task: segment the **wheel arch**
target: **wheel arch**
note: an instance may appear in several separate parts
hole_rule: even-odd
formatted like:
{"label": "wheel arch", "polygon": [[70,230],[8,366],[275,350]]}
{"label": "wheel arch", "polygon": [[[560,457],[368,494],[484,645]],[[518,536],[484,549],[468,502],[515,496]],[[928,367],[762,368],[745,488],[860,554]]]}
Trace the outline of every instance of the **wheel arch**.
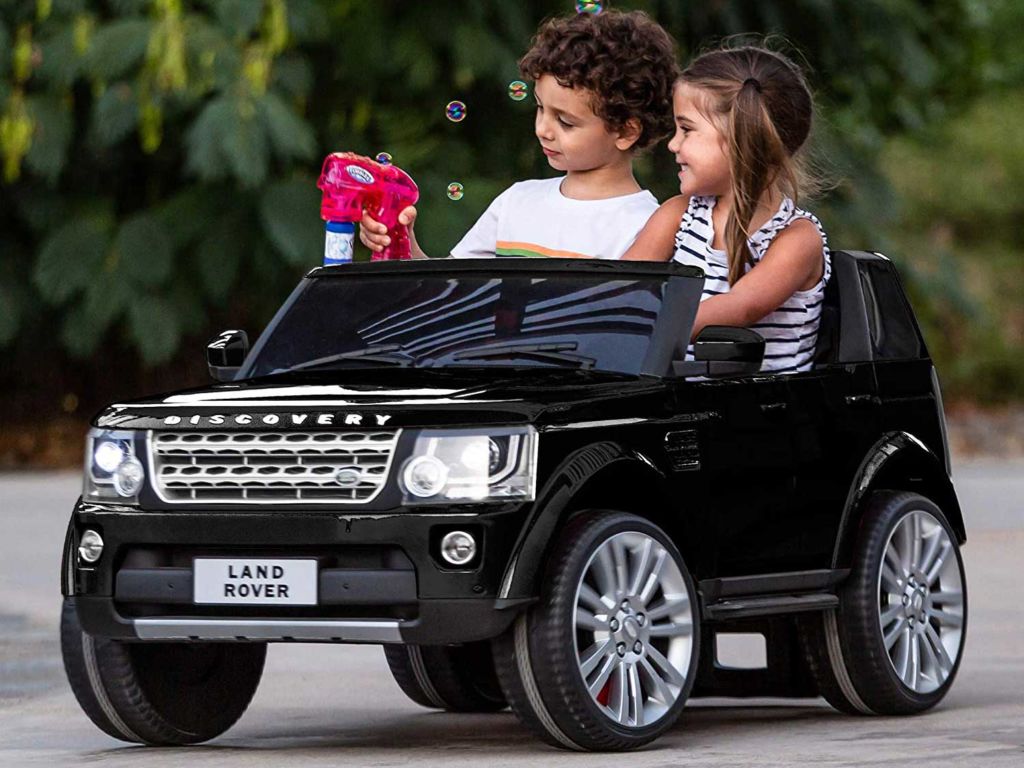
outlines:
{"label": "wheel arch", "polygon": [[670,495],[668,478],[651,460],[638,451],[615,442],[601,442],[585,446],[571,453],[556,470],[540,492],[532,514],[523,527],[503,576],[500,597],[533,597],[542,578],[547,557],[556,540],[558,532],[574,514],[586,509],[614,509],[633,513],[652,521],[678,540],[672,530],[672,521],[667,513]]}
{"label": "wheel arch", "polygon": [[62,553],[60,576],[61,591],[62,597],[73,597],[75,592],[74,552],[76,535],[75,526],[75,514],[72,513],[67,524]]}
{"label": "wheel arch", "polygon": [[960,546],[966,541],[966,530],[962,512],[952,483],[945,469],[944,460],[931,451],[922,441],[909,432],[889,432],[868,451],[854,478],[847,495],[832,560],[832,568],[848,567],[859,527],[864,503],[871,493],[878,490],[898,490],[914,492],[927,497],[943,511],[953,530]]}

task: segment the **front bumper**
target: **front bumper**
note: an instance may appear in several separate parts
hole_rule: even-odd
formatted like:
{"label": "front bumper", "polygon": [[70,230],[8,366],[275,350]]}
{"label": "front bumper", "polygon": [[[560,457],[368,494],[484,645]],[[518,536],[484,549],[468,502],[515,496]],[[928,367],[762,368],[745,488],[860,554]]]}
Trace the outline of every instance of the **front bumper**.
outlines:
{"label": "front bumper", "polygon": [[[497,596],[506,565],[530,504],[513,504],[362,514],[343,511],[207,512],[151,511],[79,502],[71,519],[66,540],[62,592],[74,600],[83,629],[92,636],[139,640],[210,641],[275,641],[444,644],[475,641],[499,635],[531,599],[501,600]],[[192,557],[255,558],[303,557],[318,560],[318,597],[316,606],[196,605],[192,597]],[[465,568],[445,567],[438,548],[444,534],[454,529],[470,530],[479,542],[479,555]],[[98,530],[105,543],[103,555],[96,564],[81,563],[76,555],[79,536],[87,529]]]}

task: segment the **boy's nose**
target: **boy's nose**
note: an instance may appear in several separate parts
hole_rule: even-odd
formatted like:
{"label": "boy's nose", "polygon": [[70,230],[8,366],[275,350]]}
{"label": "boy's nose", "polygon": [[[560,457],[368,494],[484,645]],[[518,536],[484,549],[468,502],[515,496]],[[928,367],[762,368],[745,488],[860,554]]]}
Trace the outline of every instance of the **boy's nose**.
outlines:
{"label": "boy's nose", "polygon": [[535,134],[538,139],[549,140],[553,138],[550,122],[540,115],[538,115],[535,121]]}

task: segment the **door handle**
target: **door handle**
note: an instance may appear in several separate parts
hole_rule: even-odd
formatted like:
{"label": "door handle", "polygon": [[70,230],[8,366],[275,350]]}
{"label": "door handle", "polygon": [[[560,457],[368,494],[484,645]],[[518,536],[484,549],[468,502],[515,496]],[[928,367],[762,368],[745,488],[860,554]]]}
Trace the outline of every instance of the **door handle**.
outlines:
{"label": "door handle", "polygon": [[760,404],[760,408],[765,414],[782,413],[786,411],[788,407],[787,402],[778,402],[774,403]]}
{"label": "door handle", "polygon": [[849,405],[877,405],[881,404],[881,399],[875,395],[869,394],[858,394],[854,395],[847,395],[845,398],[845,402]]}

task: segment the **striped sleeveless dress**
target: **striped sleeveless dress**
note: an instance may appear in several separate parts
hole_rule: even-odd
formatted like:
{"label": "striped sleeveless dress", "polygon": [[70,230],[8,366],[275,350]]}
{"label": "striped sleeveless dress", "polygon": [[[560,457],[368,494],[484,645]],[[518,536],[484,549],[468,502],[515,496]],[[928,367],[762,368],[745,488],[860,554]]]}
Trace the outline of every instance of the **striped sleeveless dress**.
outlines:
{"label": "striped sleeveless dress", "polygon": [[[824,271],[821,280],[809,290],[796,291],[783,305],[749,327],[766,340],[762,372],[791,373],[811,370],[825,289],[831,273],[830,255],[826,235],[820,222],[813,214],[796,208],[792,199],[786,196],[775,215],[750,237],[748,243],[754,264],[760,262],[776,235],[797,218],[807,218],[815,224],[823,240]],[[711,248],[714,241],[712,213],[717,198],[694,196],[690,200],[675,238],[674,261],[701,268],[706,275],[701,301],[729,291],[727,252]],[[687,359],[693,359],[692,345],[687,348]]]}

